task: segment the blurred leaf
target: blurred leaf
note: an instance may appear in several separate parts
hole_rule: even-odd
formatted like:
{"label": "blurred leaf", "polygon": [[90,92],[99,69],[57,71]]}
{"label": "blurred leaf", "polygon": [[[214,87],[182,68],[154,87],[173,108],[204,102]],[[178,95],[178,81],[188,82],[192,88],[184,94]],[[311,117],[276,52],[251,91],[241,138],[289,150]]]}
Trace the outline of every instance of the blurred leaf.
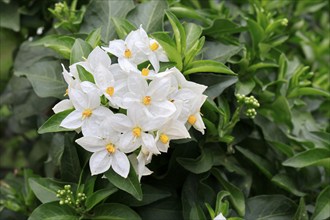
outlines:
{"label": "blurred leaf", "polygon": [[105,219],[119,219],[139,220],[141,219],[139,215],[134,211],[125,205],[113,203],[106,203],[98,206],[93,209],[93,215],[89,216],[91,220],[92,219],[100,219],[98,220]]}
{"label": "blurred leaf", "polygon": [[184,23],[184,27],[186,35],[186,52],[197,42],[200,37],[202,33],[202,28],[200,26],[193,23]]}
{"label": "blurred leaf", "polygon": [[180,55],[183,56],[186,48],[186,34],[184,28],[176,16],[171,12],[167,10],[166,12],[165,12],[168,19],[171,24],[174,34],[177,50]]}
{"label": "blurred leaf", "polygon": [[289,192],[297,196],[303,197],[302,196],[306,195],[306,194],[298,190],[296,184],[292,178],[286,174],[283,174],[281,173],[276,175],[270,180],[280,187]]}
{"label": "blurred leaf", "polygon": [[201,150],[201,155],[195,159],[187,158],[177,158],[178,163],[186,169],[193,173],[198,174],[208,171],[212,168],[213,164],[213,153],[210,148],[205,148]]}
{"label": "blurred leaf", "polygon": [[220,18],[214,20],[212,25],[204,29],[203,32],[204,34],[209,36],[216,37],[223,34],[229,34],[238,33],[243,31],[247,28],[243,27],[242,27],[235,23],[227,19]]}
{"label": "blurred leaf", "polygon": [[92,50],[92,49],[91,45],[81,39],[77,38],[79,39],[76,39],[72,47],[70,59],[70,63],[71,65],[80,61],[84,61],[84,59],[86,59]]}
{"label": "blurred leaf", "polygon": [[126,1],[119,0],[103,1],[93,0],[88,6],[86,10],[83,23],[82,23],[80,31],[88,33],[98,28],[101,28],[101,34],[103,42],[108,43],[109,41],[114,39],[116,35],[115,31],[115,27],[113,23],[112,18],[125,18],[129,11],[131,11],[134,7],[134,2],[131,0],[124,0]]}
{"label": "blurred leaf", "polygon": [[105,175],[110,182],[114,185],[120,189],[129,193],[134,196],[137,200],[141,201],[143,198],[143,196],[141,186],[137,176],[134,170],[131,165],[131,167],[128,176],[126,179],[122,177],[115,172],[111,169],[105,173]]}
{"label": "blurred leaf", "polygon": [[327,98],[329,98],[330,97],[330,93],[326,91],[320,89],[308,87],[303,87],[305,88],[295,88],[289,92],[288,97],[289,98],[295,98],[299,96],[323,96]]}
{"label": "blurred leaf", "polygon": [[49,178],[42,178],[39,177],[35,178],[29,178],[29,184],[32,190],[38,199],[43,203],[47,203],[60,200],[56,196],[57,190],[62,189],[62,184],[53,180]]}
{"label": "blurred leaf", "polygon": [[85,204],[86,208],[87,211],[92,209],[92,208],[103,200],[105,199],[117,191],[118,189],[114,187],[115,188],[109,188],[101,189],[95,192],[91,195],[87,197]]}
{"label": "blurred leaf", "polygon": [[95,83],[93,75],[89,72],[82,66],[80,65],[76,65],[79,76],[79,78],[83,83],[83,81],[87,81],[90,82]]}
{"label": "blurred leaf", "polygon": [[193,61],[183,72],[184,75],[188,75],[193,73],[206,72],[221,73],[233,75],[237,75],[235,73],[222,63],[216,61],[210,60],[196,60],[198,61]]}
{"label": "blurred leaf", "polygon": [[308,214],[307,212],[305,203],[304,198],[300,198],[300,200],[298,208],[293,219],[294,220],[308,220],[309,218],[308,219]]}
{"label": "blurred leaf", "polygon": [[33,211],[31,215],[28,219],[29,220],[52,220],[56,219],[75,220],[79,220],[79,217],[75,210],[69,206],[65,205],[61,205],[60,206],[58,202],[53,202],[49,203],[46,203],[41,205]]}
{"label": "blurred leaf", "polygon": [[329,213],[330,207],[330,199],[329,201],[330,195],[330,186],[328,186],[322,190],[318,196],[316,200],[315,210],[311,219],[316,220],[321,220],[326,219],[330,217],[330,211]]}
{"label": "blurred leaf", "polygon": [[288,159],[282,163],[284,166],[288,166],[292,167],[299,168],[310,166],[323,166],[329,170],[330,170],[330,151],[326,149],[320,148],[316,148],[314,149],[310,149],[306,151],[300,153]]}
{"label": "blurred leaf", "polygon": [[232,204],[235,208],[235,209],[240,216],[244,216],[245,214],[245,199],[243,194],[241,190],[237,187],[223,178],[221,173],[217,168],[216,170],[215,168],[211,170],[212,173],[215,177],[220,183],[222,185],[224,189],[230,193],[230,195],[229,197]]}
{"label": "blurred leaf", "polygon": [[296,206],[294,202],[288,198],[282,195],[262,195],[254,197],[247,199],[247,211],[245,217],[246,220],[258,220],[271,219],[292,220],[296,210]]}
{"label": "blurred leaf", "polygon": [[123,39],[132,31],[136,30],[136,27],[131,23],[128,20],[120,18],[112,18],[112,20],[114,24],[116,31],[116,32],[119,37],[119,38]]}
{"label": "blurred leaf", "polygon": [[72,109],[68,109],[70,110],[66,110],[53,115],[38,129],[38,133],[41,134],[52,132],[55,132],[68,131],[69,129],[64,128],[60,126],[61,122],[74,110]]}
{"label": "blurred leaf", "polygon": [[237,45],[230,45],[224,44],[220,42],[206,41],[203,50],[203,55],[204,59],[209,60],[214,60],[219,62],[226,63],[230,58],[239,53],[243,49],[243,45],[235,46]]}
{"label": "blurred leaf", "polygon": [[151,0],[153,1],[146,2],[139,4],[128,14],[127,19],[133,23],[138,28],[141,24],[143,28],[147,33],[150,33],[163,30],[163,20],[165,12],[165,11],[168,7],[166,1]]}
{"label": "blurred leaf", "polygon": [[97,29],[93,31],[87,36],[86,41],[86,42],[90,44],[92,48],[94,48],[100,45],[101,41],[101,28],[97,28]]}
{"label": "blurred leaf", "polygon": [[66,59],[70,59],[71,49],[75,41],[75,38],[71,36],[59,35],[48,35],[32,43],[32,46],[35,46],[42,45],[53,50],[62,56]]}
{"label": "blurred leaf", "polygon": [[13,1],[8,4],[1,2],[0,3],[0,27],[3,28],[7,28],[17,32],[20,30],[20,21],[19,6],[16,1]]}

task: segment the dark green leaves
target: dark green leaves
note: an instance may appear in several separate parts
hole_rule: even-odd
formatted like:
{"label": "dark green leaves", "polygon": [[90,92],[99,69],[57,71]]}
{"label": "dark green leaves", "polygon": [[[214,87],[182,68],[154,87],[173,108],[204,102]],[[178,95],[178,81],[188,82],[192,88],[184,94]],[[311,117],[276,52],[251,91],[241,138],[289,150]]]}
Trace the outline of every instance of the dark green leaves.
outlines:
{"label": "dark green leaves", "polygon": [[93,209],[93,214],[89,216],[89,219],[97,219],[101,220],[106,219],[120,219],[139,220],[141,219],[139,215],[131,209],[128,207],[121,204],[111,203],[106,203],[101,205],[100,205]]}
{"label": "dark green leaves", "polygon": [[177,50],[179,54],[183,55],[185,51],[186,45],[186,34],[184,28],[180,22],[175,16],[172,12],[168,11],[165,12],[171,24],[173,31],[176,43]]}
{"label": "dark green leaves", "polygon": [[127,192],[132,195],[138,200],[142,200],[142,191],[141,186],[139,182],[138,178],[132,166],[131,165],[130,171],[127,178],[126,179],[122,177],[116,173],[111,169],[107,172],[106,171],[105,175],[111,183],[120,189]]}
{"label": "dark green leaves", "polygon": [[78,220],[79,216],[78,215],[74,209],[66,205],[61,206],[56,202],[52,202],[50,203],[43,204],[38,207],[38,208],[34,210],[28,220],[50,220],[59,219],[74,220]]}
{"label": "dark green leaves", "polygon": [[60,200],[56,196],[56,191],[62,188],[61,184],[58,183],[51,179],[47,178],[41,178],[37,177],[39,178],[29,178],[29,184],[32,190],[36,196],[42,203],[46,203],[56,201]]}
{"label": "dark green leaves", "polygon": [[116,192],[118,189],[114,187],[114,188],[105,189],[101,189],[95,192],[91,195],[88,197],[85,203],[87,210],[89,210],[91,209],[100,202],[108,197],[112,194]]}
{"label": "dark green leaves", "polygon": [[330,211],[329,213],[330,207],[330,199],[329,201],[330,195],[330,186],[328,186],[322,190],[318,196],[316,202],[316,204],[312,219],[315,220],[317,220],[326,219],[330,217]]}

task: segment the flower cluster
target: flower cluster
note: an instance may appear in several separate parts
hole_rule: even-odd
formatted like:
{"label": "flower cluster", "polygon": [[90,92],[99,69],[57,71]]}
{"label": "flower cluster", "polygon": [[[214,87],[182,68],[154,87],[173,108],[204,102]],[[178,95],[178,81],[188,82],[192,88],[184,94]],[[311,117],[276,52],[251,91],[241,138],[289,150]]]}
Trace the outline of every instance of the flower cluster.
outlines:
{"label": "flower cluster", "polygon": [[[169,61],[161,45],[156,40],[149,38],[146,32],[141,28],[128,34],[125,40],[111,40],[108,47],[96,47],[84,61],[73,64],[68,72],[63,66],[63,76],[68,85],[66,93],[70,99],[64,99],[52,108],[55,113],[72,108],[75,109],[62,121],[61,126],[65,128],[82,132],[83,136],[75,141],[83,148],[93,153],[90,159],[90,167],[92,175],[103,173],[111,167],[117,173],[123,177],[127,178],[130,167],[130,161],[139,177],[153,173],[146,166],[151,160],[153,155],[157,155],[168,150],[170,140],[186,138],[190,137],[188,129],[192,126],[203,134],[205,127],[201,117],[200,109],[207,97],[203,93],[207,87],[187,80],[175,66],[161,72],[160,63]],[[108,53],[117,58],[118,63],[112,63]],[[90,77],[81,78],[81,72],[87,73]]]}
{"label": "flower cluster", "polygon": [[60,198],[59,204],[62,205],[66,204],[71,206],[74,207],[79,207],[83,205],[81,203],[85,201],[87,198],[85,194],[83,193],[79,193],[78,192],[76,200],[71,189],[71,185],[66,185],[65,184],[64,189],[60,190],[57,191],[56,197],[59,198]]}

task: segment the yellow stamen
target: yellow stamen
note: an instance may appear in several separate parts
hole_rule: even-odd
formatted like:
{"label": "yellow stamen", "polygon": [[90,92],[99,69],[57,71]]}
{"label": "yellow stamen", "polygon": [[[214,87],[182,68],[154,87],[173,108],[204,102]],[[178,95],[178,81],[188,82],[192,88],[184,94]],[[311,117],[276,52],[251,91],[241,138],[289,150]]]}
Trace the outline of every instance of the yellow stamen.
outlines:
{"label": "yellow stamen", "polygon": [[106,150],[111,154],[115,153],[116,149],[114,144],[110,143],[106,145]]}
{"label": "yellow stamen", "polygon": [[114,87],[109,87],[106,89],[106,93],[110,96],[112,96],[114,93]]}
{"label": "yellow stamen", "polygon": [[188,117],[188,123],[192,125],[194,125],[195,124],[197,119],[196,118],[195,116],[191,115]]}
{"label": "yellow stamen", "polygon": [[138,137],[142,136],[141,135],[141,128],[137,127],[136,127],[132,130],[133,136]]}
{"label": "yellow stamen", "polygon": [[151,101],[151,97],[150,96],[146,96],[142,99],[144,100],[142,101],[144,105],[150,105]]}
{"label": "yellow stamen", "polygon": [[150,64],[146,67],[148,68],[143,68],[141,72],[142,75],[144,76],[148,76],[149,72],[149,70]]}
{"label": "yellow stamen", "polygon": [[160,138],[160,140],[163,144],[167,144],[169,141],[169,137],[165,134],[161,134],[159,140]]}
{"label": "yellow stamen", "polygon": [[92,110],[90,109],[85,109],[82,114],[82,119],[84,119],[90,117],[92,114]]}
{"label": "yellow stamen", "polygon": [[150,49],[153,51],[157,50],[159,48],[159,44],[155,42],[154,43],[150,45]]}
{"label": "yellow stamen", "polygon": [[124,56],[127,58],[131,58],[132,57],[132,53],[130,49],[125,49]]}
{"label": "yellow stamen", "polygon": [[67,96],[69,91],[68,88],[65,90],[65,94],[62,96]]}

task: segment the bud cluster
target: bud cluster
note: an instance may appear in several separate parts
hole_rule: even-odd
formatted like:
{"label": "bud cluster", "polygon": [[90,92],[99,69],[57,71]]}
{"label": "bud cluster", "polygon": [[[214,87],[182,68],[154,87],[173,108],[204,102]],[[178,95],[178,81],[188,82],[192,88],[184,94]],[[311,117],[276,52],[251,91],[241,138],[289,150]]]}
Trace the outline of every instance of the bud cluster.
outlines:
{"label": "bud cluster", "polygon": [[241,104],[246,106],[245,115],[248,117],[254,119],[257,114],[255,108],[259,108],[260,106],[259,102],[258,101],[254,96],[250,96],[248,97],[244,95],[240,94],[236,94],[237,102]]}
{"label": "bud cluster", "polygon": [[80,204],[85,201],[87,198],[85,194],[83,193],[78,193],[76,199],[74,198],[73,193],[71,189],[71,185],[66,185],[65,184],[64,189],[60,190],[57,191],[56,197],[59,198],[60,198],[59,204],[62,205],[66,204],[71,206],[74,207],[79,207],[83,204]]}

